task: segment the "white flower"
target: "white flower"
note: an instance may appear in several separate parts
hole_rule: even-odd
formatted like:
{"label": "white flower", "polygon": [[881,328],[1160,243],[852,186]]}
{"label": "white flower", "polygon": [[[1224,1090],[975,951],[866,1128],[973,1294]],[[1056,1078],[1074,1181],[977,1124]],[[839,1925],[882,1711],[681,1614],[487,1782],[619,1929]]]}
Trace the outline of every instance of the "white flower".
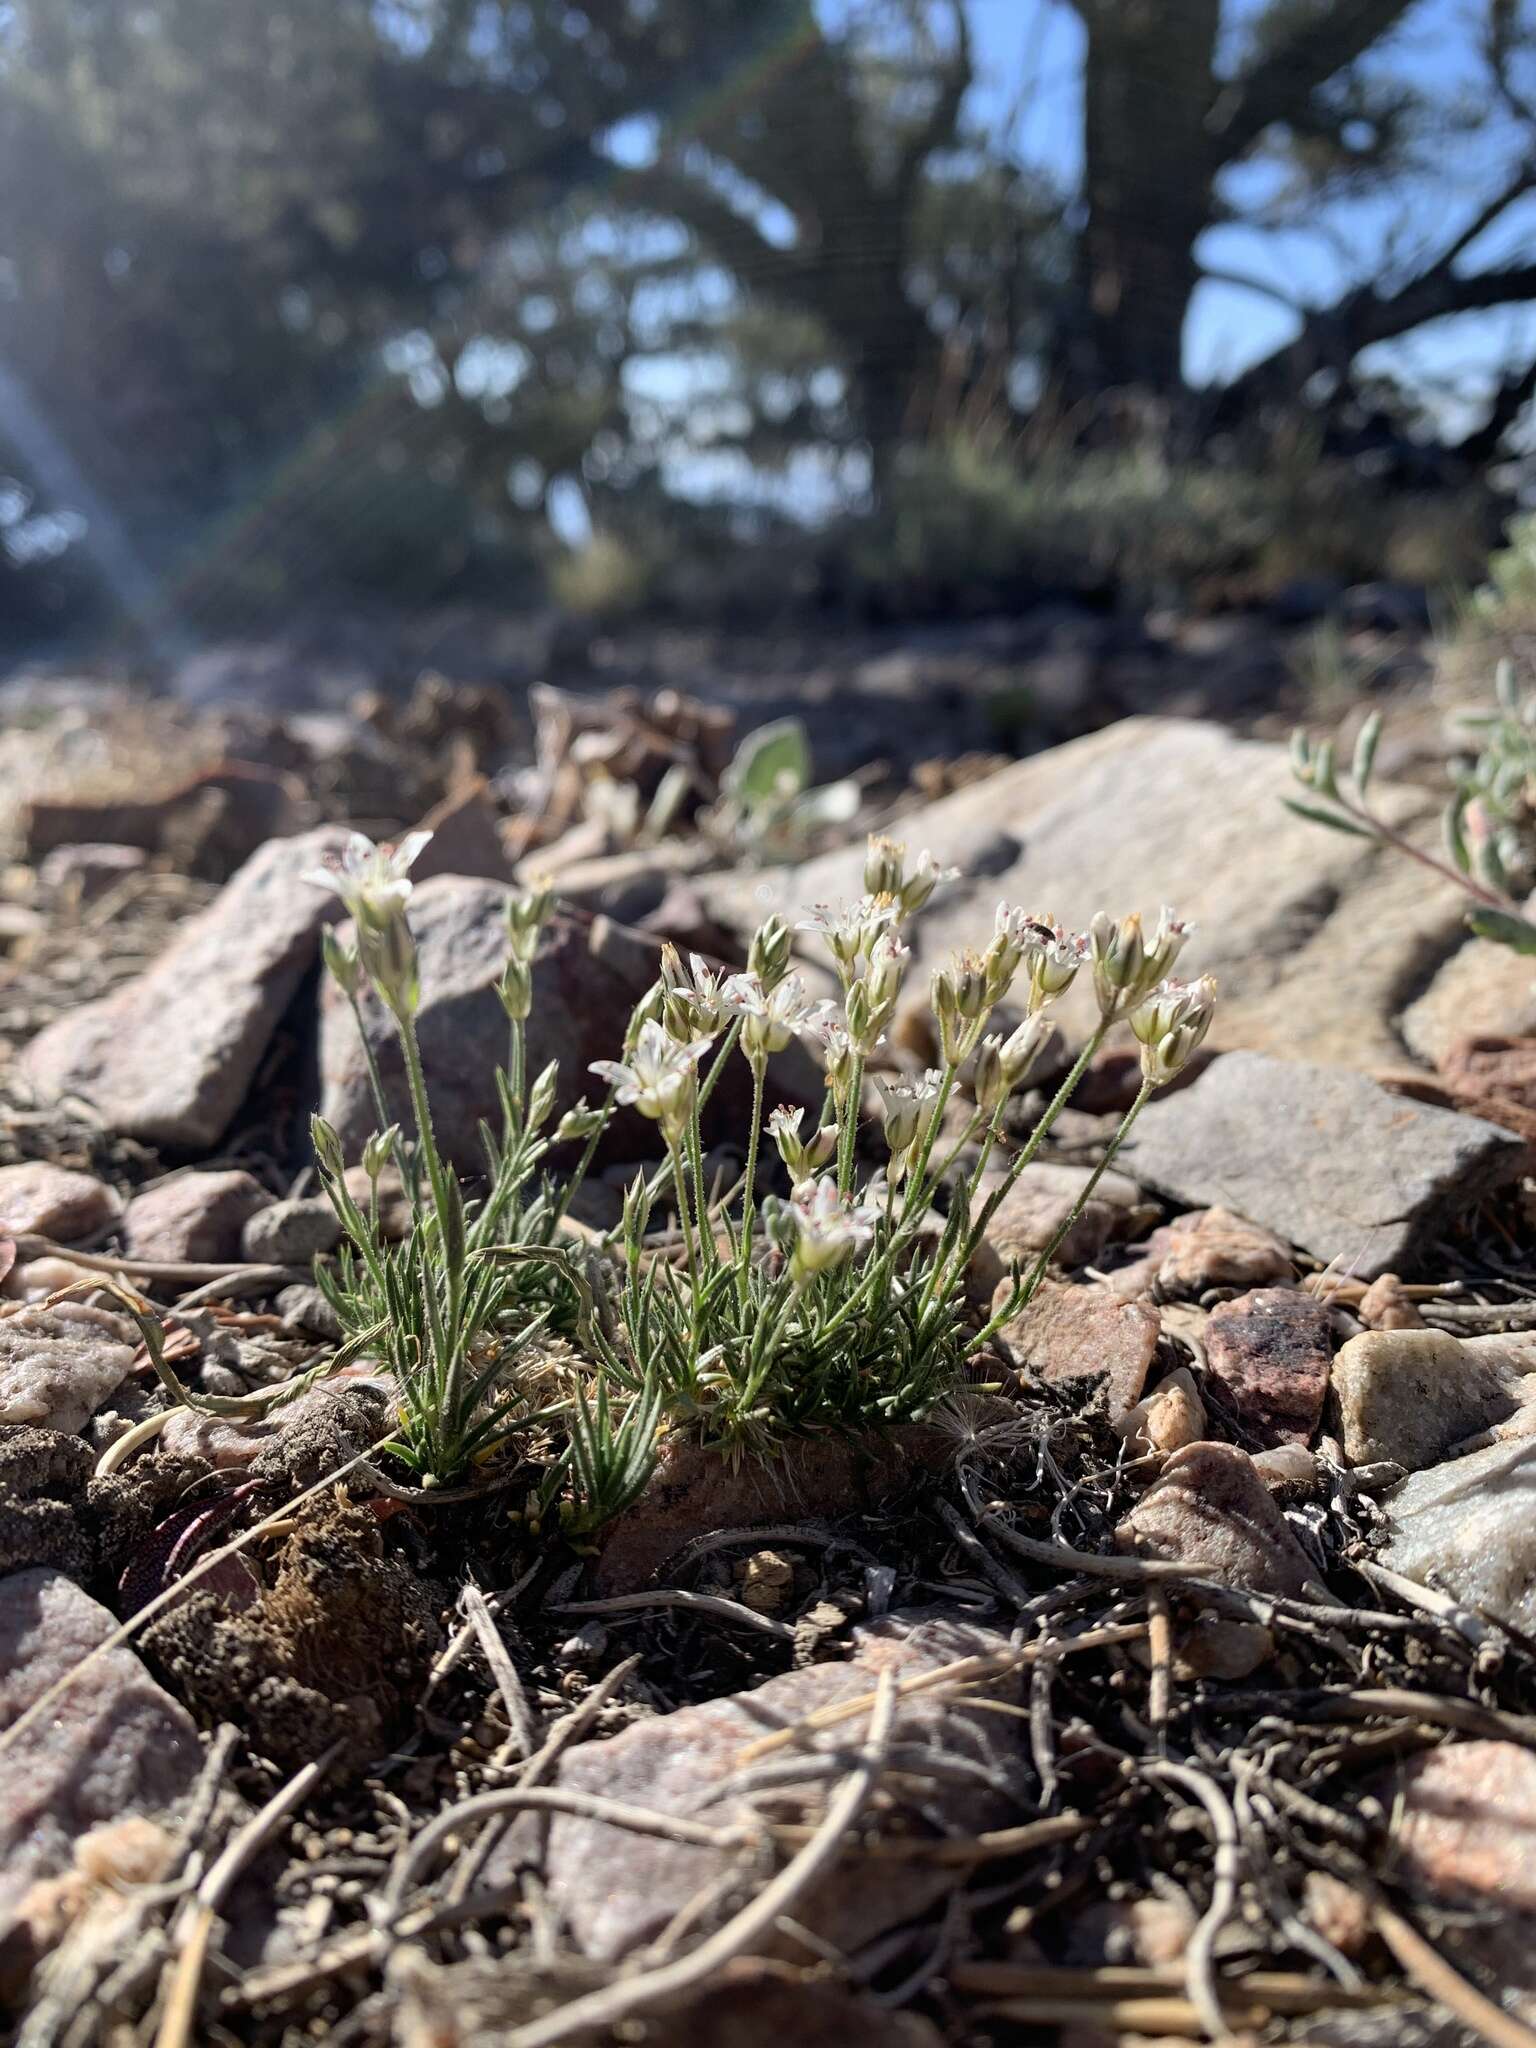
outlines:
{"label": "white flower", "polygon": [[837,1016],[836,1007],[827,1001],[812,1002],[799,975],[789,973],[766,992],[758,976],[749,972],[732,975],[719,990],[720,1007],[743,1019],[742,1044],[749,1057],[757,1058],[784,1050],[794,1035],[822,1036],[824,1026]]}
{"label": "white flower", "polygon": [[433,836],[430,831],[413,831],[395,845],[376,845],[360,832],[350,833],[342,855],[328,857],[326,866],[306,872],[304,881],[336,892],[357,924],[380,929],[401,917],[414,887],[407,873]]}
{"label": "white flower", "polygon": [[867,895],[854,903],[834,910],[825,905],[816,906],[809,917],[798,925],[796,929],[818,933],[827,945],[845,979],[851,974],[860,956],[868,954],[876,939],[897,919],[899,906],[894,900]]}
{"label": "white flower", "polygon": [[712,1043],[706,1038],[682,1046],[653,1018],[644,1021],[628,1063],[597,1061],[589,1069],[614,1087],[618,1104],[635,1106],[645,1115],[660,1122],[668,1133],[676,1137],[691,1116],[697,1088],[697,1068]]}
{"label": "white flower", "polygon": [[1206,975],[1191,983],[1168,979],[1159,984],[1130,1015],[1131,1028],[1143,1047],[1141,1063],[1144,1077],[1154,1085],[1164,1085],[1179,1074],[1204,1040],[1215,1012],[1217,985],[1214,977]]}
{"label": "white flower", "polygon": [[881,1101],[883,1131],[893,1157],[902,1155],[917,1141],[926,1120],[926,1113],[939,1098],[944,1077],[938,1070],[930,1068],[921,1074],[894,1077],[874,1076],[874,1084]]}
{"label": "white flower", "polygon": [[958,879],[960,871],[957,866],[942,866],[938,864],[930,850],[925,848],[920,851],[911,873],[904,880],[900,892],[901,909],[905,915],[911,915],[924,906],[939,885]]}
{"label": "white flower", "polygon": [[[730,982],[736,979],[713,967],[698,953],[691,953],[686,975],[675,949],[669,945],[663,949],[662,974],[669,1000],[666,1013],[673,1035],[687,1040],[700,1036],[710,1037],[721,1029],[725,1011],[731,1007],[724,999]],[[683,1021],[689,1026],[685,1031],[675,1027]]]}
{"label": "white flower", "polygon": [[826,1175],[817,1180],[803,1183],[793,1193],[791,1214],[796,1236],[791,1269],[802,1284],[820,1273],[837,1269],[874,1237],[879,1212],[840,1192],[834,1176]]}
{"label": "white flower", "polygon": [[838,1136],[838,1125],[821,1126],[808,1140],[801,1140],[800,1132],[805,1112],[803,1106],[789,1107],[781,1104],[766,1119],[766,1127],[783,1162],[796,1182],[804,1180],[828,1164],[835,1152]]}

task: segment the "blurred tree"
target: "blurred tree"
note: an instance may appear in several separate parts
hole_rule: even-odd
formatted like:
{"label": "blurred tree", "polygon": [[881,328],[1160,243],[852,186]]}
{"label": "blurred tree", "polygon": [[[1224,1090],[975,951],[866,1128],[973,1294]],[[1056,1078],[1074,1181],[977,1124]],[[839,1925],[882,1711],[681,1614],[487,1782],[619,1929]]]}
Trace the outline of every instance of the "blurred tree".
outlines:
{"label": "blurred tree", "polygon": [[[1232,226],[1326,233],[1338,207],[1367,199],[1383,210],[1401,202],[1404,233],[1383,224],[1372,238],[1371,270],[1322,307],[1297,292],[1298,338],[1237,379],[1222,412],[1239,418],[1262,398],[1294,404],[1305,390],[1346,396],[1357,357],[1445,316],[1536,300],[1536,263],[1489,255],[1536,184],[1536,23],[1527,0],[1473,0],[1463,18],[1482,73],[1476,83],[1410,61],[1403,37],[1423,11],[1417,0],[1267,0],[1253,9],[1215,0],[1067,0],[1085,31],[1083,216],[1074,299],[1059,356],[1066,388],[1078,396],[1124,385],[1175,400],[1184,392],[1185,331],[1192,295],[1208,271],[1198,245],[1209,230]],[[1490,454],[1536,385],[1536,358],[1516,360],[1473,447]],[[1473,175],[1489,157],[1482,196],[1458,219],[1451,195]]]}

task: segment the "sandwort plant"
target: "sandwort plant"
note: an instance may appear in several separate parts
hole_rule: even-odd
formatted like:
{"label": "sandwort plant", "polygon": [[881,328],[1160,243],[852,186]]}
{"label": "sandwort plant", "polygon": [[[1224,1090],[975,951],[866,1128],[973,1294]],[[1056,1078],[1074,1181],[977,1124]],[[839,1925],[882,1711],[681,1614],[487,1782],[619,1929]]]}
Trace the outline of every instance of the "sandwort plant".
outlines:
{"label": "sandwort plant", "polygon": [[[1166,910],[1149,933],[1138,916],[1096,918],[1083,935],[1001,904],[988,943],[937,968],[928,991],[939,1063],[920,1073],[891,1072],[885,1039],[910,974],[909,924],[953,873],[882,838],[869,842],[862,898],[800,927],[828,951],[838,998],[814,999],[792,964],[792,932],[776,917],[759,928],[741,974],[663,948],[658,978],[632,1015],[617,1058],[593,1064],[607,1093],[556,1118],[557,1065],[528,1077],[526,1051],[539,941],[553,905],[543,887],[510,896],[500,997],[508,1023],[507,1061],[495,1074],[502,1128],[482,1127],[482,1191],[469,1196],[439,1147],[417,1029],[421,984],[409,917],[410,867],[425,841],[416,834],[391,851],[354,836],[343,859],[313,878],[342,897],[353,937],[327,936],[326,967],[354,1009],[379,1123],[362,1152],[362,1184],[348,1174],[340,1136],[320,1117],[312,1125],[318,1167],[347,1237],[333,1268],[319,1275],[344,1335],[331,1367],[368,1355],[389,1371],[398,1390],[398,1430],[387,1452],[426,1489],[528,1470],[535,1514],[552,1509],[578,1538],[636,1498],[669,1430],[737,1457],[778,1455],[796,1435],[858,1433],[919,1419],[967,1380],[1003,1325],[1024,1306],[1151,1092],[1180,1073],[1210,1027],[1215,984],[1170,979],[1188,929]],[[1052,1241],[983,1319],[968,1307],[967,1275],[997,1208],[1034,1158],[1108,1032],[1125,1021],[1141,1042],[1142,1085],[1098,1167]],[[614,1112],[632,1107],[656,1126],[662,1159],[628,1188],[620,1224],[597,1248],[565,1225],[567,1210]],[[1052,1034],[1052,1005],[1082,975],[1092,981],[1098,1020],[1022,1145],[1009,1139],[1006,1116]],[[745,1060],[752,1088],[742,1178],[733,1188],[706,1186],[701,1113],[730,1061]],[[767,1107],[770,1062],[798,1038],[816,1050],[824,1078],[821,1104]],[[411,1127],[393,1120],[360,997],[371,986],[400,1045]],[[410,1228],[398,1243],[385,1233],[381,1183],[397,1168],[410,1203]],[[876,1106],[878,1165],[861,1166],[860,1119],[868,1099]],[[1021,1016],[1011,1029],[992,1028],[1005,1002]],[[770,1166],[779,1191],[758,1199]]]}
{"label": "sandwort plant", "polygon": [[[790,932],[776,919],[757,931],[746,973],[720,978],[702,960],[665,959],[660,997],[641,1007],[628,1058],[594,1069],[660,1129],[678,1243],[669,1257],[650,1248],[657,1179],[632,1185],[616,1253],[623,1267],[613,1335],[602,1340],[599,1368],[629,1399],[658,1401],[668,1423],[734,1454],[770,1455],[797,1433],[861,1430],[919,1419],[967,1378],[970,1363],[1025,1304],[1151,1092],[1178,1074],[1206,1035],[1214,1006],[1214,984],[1169,979],[1188,929],[1166,911],[1150,935],[1137,917],[1096,919],[1084,936],[1003,905],[985,949],[963,953],[933,974],[930,995],[940,1065],[918,1075],[873,1074],[884,1161],[861,1176],[857,1138],[866,1077],[882,1047],[911,966],[906,926],[951,874],[923,854],[909,871],[902,848],[880,838],[870,844],[860,901],[818,912],[803,928],[823,940],[839,983],[839,1001],[812,1001],[790,965]],[[966,1308],[966,1274],[999,1205],[1033,1159],[1107,1033],[1124,1019],[1142,1042],[1142,1088],[1058,1235],[980,1325]],[[983,1201],[983,1175],[1004,1141],[1005,1115],[1051,1034],[1051,1004],[1082,972],[1092,977],[1099,1018],[1074,1065]],[[701,1173],[700,1072],[738,1054],[750,1067],[754,1099],[739,1197],[711,1203]],[[782,1106],[763,1116],[768,1060],[798,1035],[819,1049],[826,1085],[818,1114]],[[757,1166],[764,1137],[781,1160],[791,1192],[756,1204]],[[1007,1033],[988,1030],[1000,1005],[1022,995],[1023,1020]]]}

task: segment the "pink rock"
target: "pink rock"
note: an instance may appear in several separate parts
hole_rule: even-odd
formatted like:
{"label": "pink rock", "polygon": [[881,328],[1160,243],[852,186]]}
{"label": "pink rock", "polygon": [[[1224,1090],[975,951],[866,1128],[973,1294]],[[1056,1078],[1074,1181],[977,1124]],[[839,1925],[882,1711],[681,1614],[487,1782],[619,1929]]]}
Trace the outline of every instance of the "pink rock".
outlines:
{"label": "pink rock", "polygon": [[[657,1811],[731,1825],[752,1810],[726,1790],[748,1745],[829,1705],[870,1695],[882,1669],[904,1680],[966,1656],[1007,1650],[1006,1637],[968,1624],[892,1617],[861,1632],[852,1662],[818,1664],[784,1674],[752,1690],[639,1721],[608,1741],[586,1743],[563,1759],[558,1783]],[[733,1858],[724,1852],[627,1833],[604,1822],[560,1815],[549,1821],[546,1874],[551,1900],[584,1955],[610,1963],[654,1939],[683,1906],[730,1869]],[[879,1865],[879,1880],[855,1883],[836,1871],[797,1905],[794,1916],[840,1948],[854,1948],[922,1910],[953,1888],[953,1874],[931,1866],[893,1862]],[[893,1741],[965,1755],[1000,1773],[1016,1768],[1018,1725],[1012,1718],[939,1696],[920,1695],[898,1703]],[[955,1832],[972,1833],[1003,1823],[1012,1802],[986,1786],[954,1781],[925,1785],[916,1797],[939,1806]],[[798,1792],[776,1787],[773,1812],[783,1818],[814,1817],[824,1801],[824,1786],[803,1785]],[[488,1863],[484,1881],[492,1885],[525,1856],[526,1843],[513,1836]],[[852,1718],[828,1730],[817,1746],[856,1743],[862,1723]],[[1007,1696],[994,1685],[987,1697]]]}
{"label": "pink rock", "polygon": [[1157,1478],[1115,1532],[1120,1549],[1139,1556],[1177,1561],[1243,1590],[1299,1595],[1314,1569],[1246,1452],[1227,1444],[1203,1441],[1170,1455]]}
{"label": "pink rock", "polygon": [[[85,1667],[49,1709],[0,1754],[0,1939],[13,1930],[17,1908],[34,1882],[69,1867],[76,1842],[99,1824],[131,1814],[152,1815],[174,1804],[192,1786],[202,1759],[192,1718],[151,1677],[132,1650],[118,1645]],[[6,1729],[115,1630],[115,1618],[62,1572],[37,1568],[0,1579],[0,1729]]]}
{"label": "pink rock", "polygon": [[318,954],[321,927],[340,910],[335,899],[302,878],[342,843],[342,834],[330,829],[267,842],[254,853],[208,908],[187,921],[151,967],[107,996],[69,1011],[39,1033],[21,1055],[22,1070],[45,1098],[77,1093],[95,1106],[111,1129],[161,1145],[205,1147],[215,1144],[239,1109],[279,1020]]}
{"label": "pink rock", "polygon": [[1325,1305],[1300,1289],[1279,1287],[1254,1290],[1212,1310],[1206,1332],[1207,1360],[1212,1376],[1225,1391],[1246,1430],[1267,1450],[1283,1442],[1307,1443],[1317,1426],[1327,1392],[1332,1351],[1332,1315]]}
{"label": "pink rock", "polygon": [[1402,1861],[1417,1882],[1452,1900],[1495,1903],[1501,1912],[1536,1915],[1536,1753],[1510,1741],[1455,1741],[1413,1758],[1380,1785],[1382,1798],[1394,1815],[1393,1842]]}
{"label": "pink rock", "polygon": [[271,1204],[272,1196],[248,1172],[233,1170],[188,1173],[150,1187],[130,1201],[124,1221],[124,1238],[129,1253],[136,1259],[201,1263],[240,1260],[243,1228],[251,1217]]}
{"label": "pink rock", "polygon": [[1197,1296],[1212,1287],[1259,1287],[1294,1278],[1295,1267],[1291,1248],[1271,1231],[1218,1207],[1187,1213],[1150,1235],[1143,1259],[1113,1276],[1116,1291],[1132,1297],[1155,1287],[1165,1296]]}
{"label": "pink rock", "polygon": [[[1108,1287],[1065,1284],[1046,1280],[1026,1308],[1004,1325],[1000,1333],[1026,1371],[1048,1384],[1061,1387],[1090,1374],[1106,1374],[1106,1392],[1111,1418],[1123,1415],[1140,1399],[1161,1331],[1158,1312],[1150,1303],[1120,1299]],[[992,1305],[999,1307],[1008,1283],[1002,1282]]]}
{"label": "pink rock", "polygon": [[94,1235],[116,1220],[122,1205],[114,1190],[91,1175],[66,1169],[43,1161],[28,1161],[0,1168],[0,1226],[13,1235],[36,1234],[71,1243]]}

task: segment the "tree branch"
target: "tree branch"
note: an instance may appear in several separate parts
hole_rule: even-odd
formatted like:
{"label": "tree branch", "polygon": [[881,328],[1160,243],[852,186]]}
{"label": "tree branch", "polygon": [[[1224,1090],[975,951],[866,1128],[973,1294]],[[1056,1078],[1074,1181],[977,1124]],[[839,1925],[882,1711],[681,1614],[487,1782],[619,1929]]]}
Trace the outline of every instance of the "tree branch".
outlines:
{"label": "tree branch", "polygon": [[954,27],[955,49],[927,118],[903,146],[895,177],[896,190],[904,202],[908,199],[930,156],[954,137],[961,106],[975,75],[966,0],[950,0],[950,12]]}
{"label": "tree branch", "polygon": [[715,252],[720,261],[746,285],[770,290],[787,289],[799,267],[786,252],[770,242],[753,223],[705,185],[666,160],[625,173],[626,196],[640,206],[677,219]]}
{"label": "tree branch", "polygon": [[1228,90],[1218,96],[1213,127],[1222,163],[1240,156],[1272,123],[1301,120],[1315,91],[1370,49],[1407,11],[1413,0],[1326,0],[1309,21],[1299,21]]}

